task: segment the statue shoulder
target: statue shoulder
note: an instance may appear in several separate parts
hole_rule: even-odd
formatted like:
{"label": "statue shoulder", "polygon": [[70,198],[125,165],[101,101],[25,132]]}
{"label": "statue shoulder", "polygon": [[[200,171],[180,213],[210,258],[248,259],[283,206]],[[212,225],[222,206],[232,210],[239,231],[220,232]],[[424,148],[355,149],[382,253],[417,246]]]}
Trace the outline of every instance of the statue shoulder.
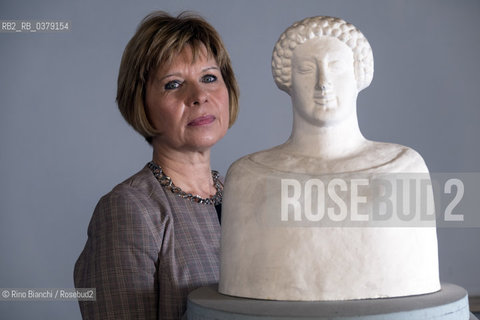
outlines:
{"label": "statue shoulder", "polygon": [[370,147],[375,151],[371,153],[377,157],[386,159],[385,163],[377,168],[382,171],[394,172],[417,173],[428,173],[428,169],[422,156],[415,150],[409,147],[397,144],[378,142],[374,142]]}
{"label": "statue shoulder", "polygon": [[422,156],[415,150],[411,148],[407,147],[406,146],[405,156],[409,159],[408,163],[408,167],[406,168],[408,172],[428,173],[429,171],[427,166]]}
{"label": "statue shoulder", "polygon": [[271,167],[271,164],[280,161],[286,160],[282,158],[282,153],[277,151],[278,147],[275,147],[270,149],[266,150],[259,151],[251,154],[246,155],[232,163],[228,170],[227,175],[234,174],[239,171],[246,173],[259,174],[273,171],[277,171]]}
{"label": "statue shoulder", "polygon": [[[253,199],[257,199],[258,195],[264,194],[266,187],[271,176],[271,171],[267,168],[251,159],[251,153],[233,162],[229,168],[225,179],[224,190],[224,202],[225,210],[228,211],[235,212],[240,209],[244,209],[256,203]],[[243,203],[245,199],[248,199],[249,204]]]}
{"label": "statue shoulder", "polygon": [[245,166],[248,166],[248,154],[247,156],[243,156],[243,157],[238,159],[231,164],[227,171],[226,180],[227,178],[228,181],[229,177],[234,176],[242,172]]}
{"label": "statue shoulder", "polygon": [[263,174],[268,173],[268,168],[264,167],[261,163],[254,161],[253,158],[257,153],[249,154],[240,158],[232,163],[229,168],[227,172],[226,179],[226,183],[230,180],[234,180],[236,181],[248,179],[249,180],[256,179]]}

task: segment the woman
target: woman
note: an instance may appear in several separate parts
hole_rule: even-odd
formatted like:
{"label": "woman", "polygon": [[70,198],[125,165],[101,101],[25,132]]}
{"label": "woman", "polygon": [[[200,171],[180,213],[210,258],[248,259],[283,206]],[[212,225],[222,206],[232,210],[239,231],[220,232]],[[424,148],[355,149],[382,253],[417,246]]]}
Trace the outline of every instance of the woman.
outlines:
{"label": "woman", "polygon": [[153,160],[139,172],[116,187],[99,201],[88,228],[88,240],[75,266],[74,277],[76,287],[96,287],[96,302],[80,302],[82,316],[87,319],[180,319],[186,311],[186,295],[193,289],[218,282],[219,266],[220,215],[215,208],[221,203],[223,184],[217,173],[210,168],[210,148],[223,137],[236,118],[238,105],[238,89],[227,52],[217,32],[202,18],[184,13],[174,18],[163,12],[154,12],[145,18],[125,49],[119,70],[117,101],[120,111],[128,123],[153,146]]}

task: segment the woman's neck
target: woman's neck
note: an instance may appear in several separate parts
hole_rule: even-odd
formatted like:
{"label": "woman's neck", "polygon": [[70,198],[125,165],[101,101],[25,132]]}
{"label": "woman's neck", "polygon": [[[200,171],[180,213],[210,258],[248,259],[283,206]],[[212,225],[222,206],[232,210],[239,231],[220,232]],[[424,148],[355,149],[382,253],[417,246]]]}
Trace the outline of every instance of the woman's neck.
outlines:
{"label": "woman's neck", "polygon": [[294,112],[292,133],[289,139],[284,145],[284,150],[296,154],[304,156],[320,158],[327,160],[333,160],[347,157],[352,154],[356,153],[363,144],[367,141],[361,133],[359,128],[356,113],[352,113],[349,117],[338,123],[327,126],[321,126],[315,125],[307,121],[300,115]]}
{"label": "woman's neck", "polygon": [[204,198],[208,198],[216,193],[211,172],[210,161],[210,150],[202,152],[185,152],[172,149],[167,146],[153,143],[153,161],[162,168],[165,174],[170,177],[175,185],[184,191]]}

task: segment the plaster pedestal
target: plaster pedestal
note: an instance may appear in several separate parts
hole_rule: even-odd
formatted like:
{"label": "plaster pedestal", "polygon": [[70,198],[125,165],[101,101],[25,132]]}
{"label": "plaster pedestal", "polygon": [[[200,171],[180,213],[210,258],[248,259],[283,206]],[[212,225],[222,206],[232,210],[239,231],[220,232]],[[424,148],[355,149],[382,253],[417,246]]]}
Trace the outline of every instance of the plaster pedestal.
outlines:
{"label": "plaster pedestal", "polygon": [[232,297],[218,293],[217,287],[205,287],[197,289],[189,295],[187,312],[188,320],[208,320],[218,319],[227,320],[266,319],[270,320],[277,319],[288,320],[292,319],[357,320],[440,320],[471,320],[478,319],[469,312],[467,291],[457,285],[442,283],[442,289],[438,292],[429,294],[395,298],[337,301],[276,301],[251,299]]}

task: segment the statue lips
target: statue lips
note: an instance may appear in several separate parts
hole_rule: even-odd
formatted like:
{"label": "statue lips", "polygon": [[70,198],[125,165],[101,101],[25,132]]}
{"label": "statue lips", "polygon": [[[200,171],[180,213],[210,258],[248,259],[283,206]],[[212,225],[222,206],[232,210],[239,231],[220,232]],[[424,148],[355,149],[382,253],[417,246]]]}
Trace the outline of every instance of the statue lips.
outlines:
{"label": "statue lips", "polygon": [[322,106],[325,109],[332,109],[336,107],[336,100],[334,96],[330,95],[325,95],[327,96],[314,96],[314,102],[318,105]]}
{"label": "statue lips", "polygon": [[188,123],[188,126],[200,126],[209,124],[213,122],[216,118],[215,116],[211,115],[206,115],[196,118]]}

